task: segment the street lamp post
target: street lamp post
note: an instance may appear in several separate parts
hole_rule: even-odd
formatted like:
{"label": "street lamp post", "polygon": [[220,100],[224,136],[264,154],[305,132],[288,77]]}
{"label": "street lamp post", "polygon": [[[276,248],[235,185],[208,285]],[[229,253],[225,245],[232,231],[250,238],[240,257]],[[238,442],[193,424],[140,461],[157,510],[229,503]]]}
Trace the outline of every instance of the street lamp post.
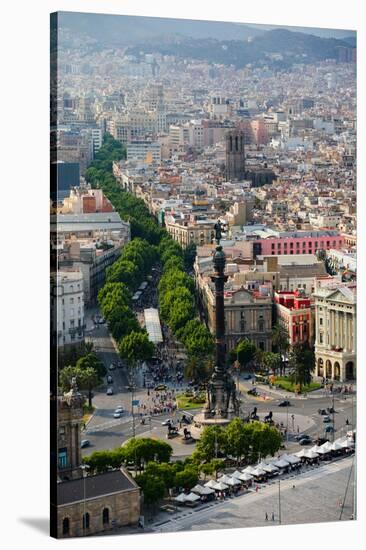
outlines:
{"label": "street lamp post", "polygon": [[90,467],[90,466],[86,464],[81,464],[81,468],[83,472],[83,522],[82,520],[83,528],[83,534],[85,537],[86,531],[86,483],[87,471]]}
{"label": "street lamp post", "polygon": [[287,400],[286,411],[287,418],[286,435],[286,443],[288,443],[288,436],[289,422],[289,418],[288,416],[289,412],[288,408],[289,404],[288,406],[288,402]]}
{"label": "street lamp post", "polygon": [[280,483],[280,478],[278,481],[278,496],[279,504],[278,502],[279,512],[279,524],[281,524],[281,500]]}

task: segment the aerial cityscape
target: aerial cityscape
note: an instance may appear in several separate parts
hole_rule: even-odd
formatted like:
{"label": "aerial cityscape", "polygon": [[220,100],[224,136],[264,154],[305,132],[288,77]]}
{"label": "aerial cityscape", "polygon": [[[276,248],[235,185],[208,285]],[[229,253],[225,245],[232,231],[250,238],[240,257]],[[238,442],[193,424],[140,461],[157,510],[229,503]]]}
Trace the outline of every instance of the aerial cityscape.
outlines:
{"label": "aerial cityscape", "polygon": [[96,535],[156,533],[356,520],[356,324],[357,248],[356,207],[356,31],[61,12],[51,15],[50,194],[51,331],[51,536],[62,538]]}

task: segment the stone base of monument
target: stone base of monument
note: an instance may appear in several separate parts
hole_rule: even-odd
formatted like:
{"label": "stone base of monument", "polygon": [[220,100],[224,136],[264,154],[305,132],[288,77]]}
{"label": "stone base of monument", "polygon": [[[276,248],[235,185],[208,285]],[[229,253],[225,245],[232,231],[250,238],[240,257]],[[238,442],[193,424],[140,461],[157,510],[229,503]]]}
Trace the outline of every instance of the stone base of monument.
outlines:
{"label": "stone base of monument", "polygon": [[193,422],[190,426],[189,429],[193,438],[196,440],[200,439],[203,429],[207,426],[225,426],[230,423],[232,419],[238,417],[232,412],[228,413],[226,418],[219,416],[208,416],[205,412],[201,412],[193,417]]}

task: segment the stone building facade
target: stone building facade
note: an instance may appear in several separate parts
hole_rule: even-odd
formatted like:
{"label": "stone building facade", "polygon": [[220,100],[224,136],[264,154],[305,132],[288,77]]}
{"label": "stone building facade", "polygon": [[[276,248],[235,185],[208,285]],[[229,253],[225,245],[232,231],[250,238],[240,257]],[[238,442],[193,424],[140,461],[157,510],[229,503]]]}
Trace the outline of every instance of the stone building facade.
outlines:
{"label": "stone building facade", "polygon": [[61,480],[69,480],[73,478],[80,477],[82,473],[80,467],[81,461],[80,432],[83,415],[83,405],[85,398],[77,389],[75,380],[73,380],[72,386],[69,392],[58,398],[57,417],[57,466],[58,478]]}
{"label": "stone building facade", "polygon": [[338,286],[318,288],[314,293],[315,305],[316,338],[315,342],[316,375],[333,380],[346,381],[355,380],[356,376],[356,285],[336,285]]}
{"label": "stone building facade", "polygon": [[86,536],[95,534],[129,525],[137,525],[140,515],[140,489],[133,479],[124,468],[93,476],[89,476],[58,484],[57,531],[58,538]]}
{"label": "stone building facade", "polygon": [[[256,291],[251,291],[242,287],[235,290],[227,290],[224,295],[225,327],[226,348],[228,352],[236,346],[239,341],[246,338],[253,342],[258,348],[267,351],[271,351],[272,347],[272,300],[270,295],[262,295]],[[201,297],[204,308],[208,326],[212,334],[214,334],[215,328],[215,303],[213,291],[210,285],[205,285]]]}

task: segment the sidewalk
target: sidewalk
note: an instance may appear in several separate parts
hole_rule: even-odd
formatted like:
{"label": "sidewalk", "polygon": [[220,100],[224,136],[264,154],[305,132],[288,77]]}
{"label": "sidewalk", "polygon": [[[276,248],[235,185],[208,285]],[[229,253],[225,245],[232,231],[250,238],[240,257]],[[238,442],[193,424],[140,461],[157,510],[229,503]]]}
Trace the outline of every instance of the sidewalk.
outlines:
{"label": "sidewalk", "polygon": [[[268,385],[257,383],[254,386],[250,381],[246,381],[239,379],[239,386],[240,390],[247,391],[255,387],[259,392],[261,397],[266,396],[271,397],[275,399],[279,397],[286,399],[296,399],[303,400],[308,398],[312,398],[312,399],[328,397],[332,395],[330,391],[326,389],[322,388],[317,389],[312,391],[305,394],[297,395],[295,393],[287,391],[282,389],[271,387],[271,389]],[[356,385],[352,384],[354,390],[353,394],[351,393],[335,393],[335,396],[345,396],[350,398],[352,395],[356,395]]]}

